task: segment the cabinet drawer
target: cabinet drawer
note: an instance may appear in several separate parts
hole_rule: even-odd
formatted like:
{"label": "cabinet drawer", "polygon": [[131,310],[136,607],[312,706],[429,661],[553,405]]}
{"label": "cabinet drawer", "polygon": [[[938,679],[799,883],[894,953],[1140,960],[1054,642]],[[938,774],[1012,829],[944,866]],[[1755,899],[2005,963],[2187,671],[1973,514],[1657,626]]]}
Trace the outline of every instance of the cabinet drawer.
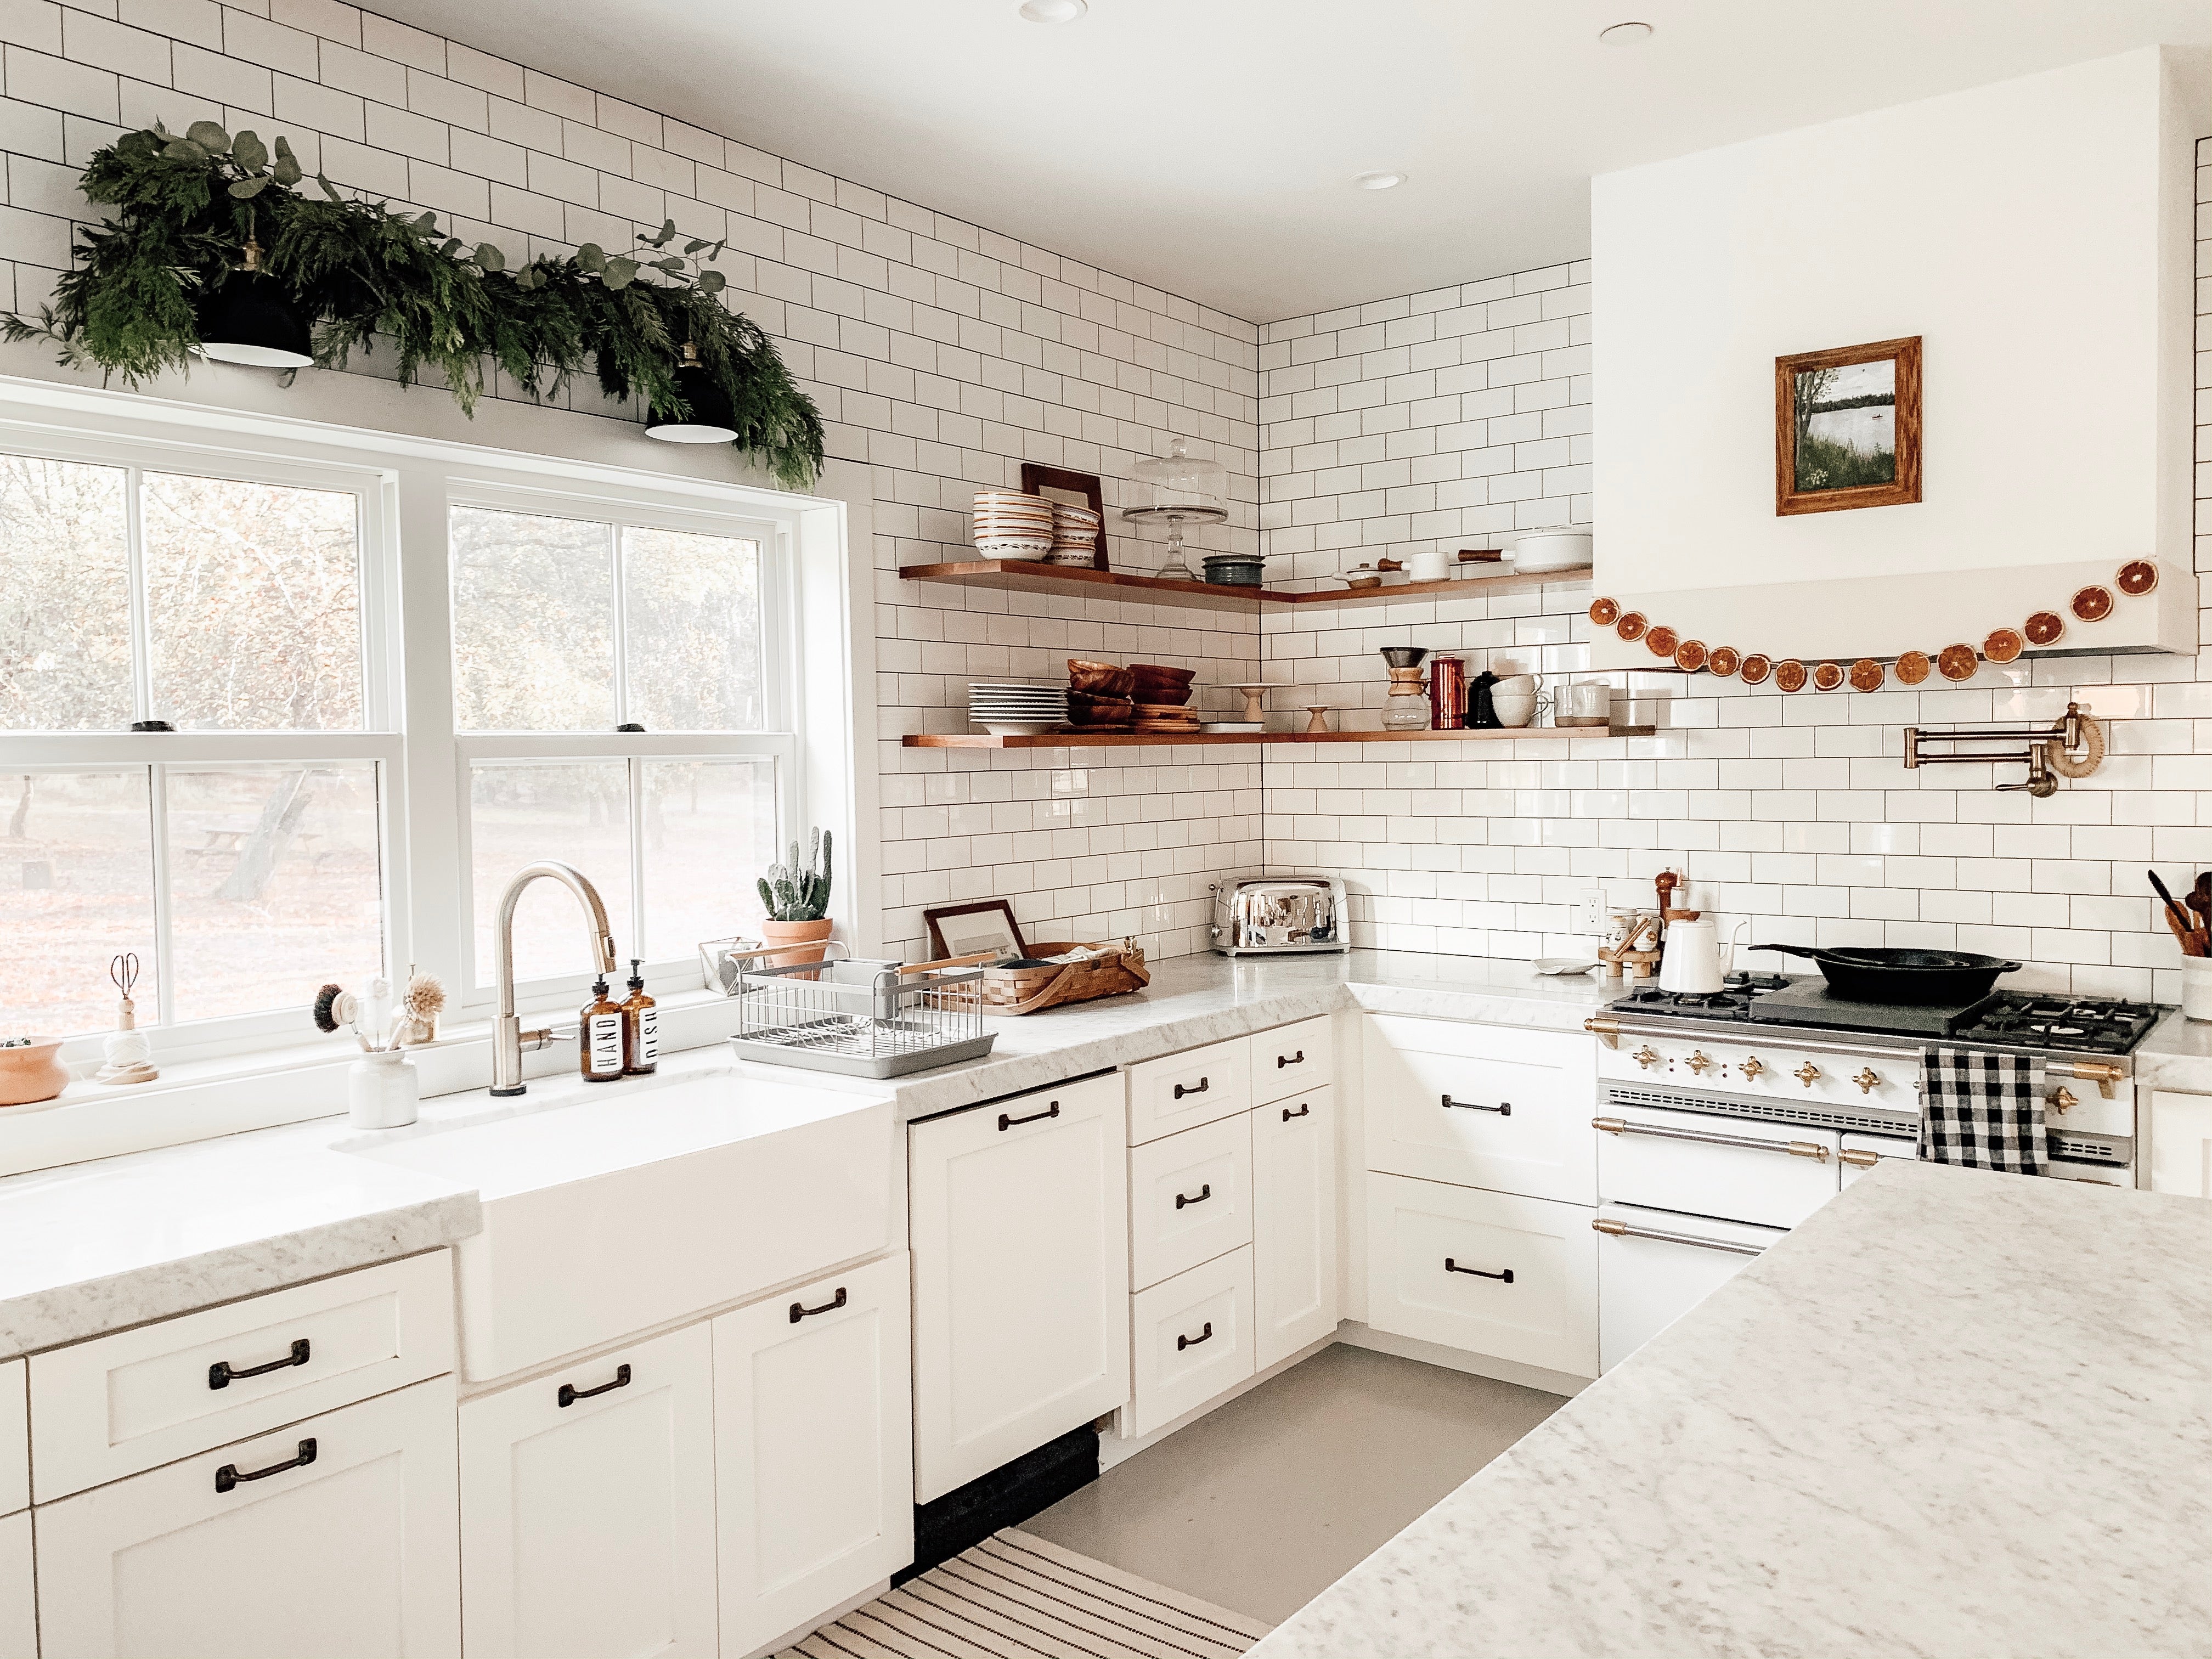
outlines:
{"label": "cabinet drawer", "polygon": [[1140,1063],[1128,1069],[1130,1145],[1134,1146],[1248,1109],[1251,1104],[1249,1053],[1244,1038]]}
{"label": "cabinet drawer", "polygon": [[28,1430],[27,1401],[27,1361],[18,1358],[0,1364],[0,1516],[26,1508],[30,1502]]}
{"label": "cabinet drawer", "polygon": [[1782,1231],[1607,1204],[1591,1224],[1599,1236],[1600,1358],[1602,1370],[1609,1370],[1747,1267],[1764,1249],[1788,1235]]}
{"label": "cabinet drawer", "polygon": [[1333,1018],[1324,1016],[1259,1033],[1247,1038],[1255,1104],[1291,1097],[1334,1081]]}
{"label": "cabinet drawer", "polygon": [[42,1503],[450,1370],[453,1365],[452,1274],[447,1253],[437,1251],[138,1328],[31,1357],[29,1372],[36,1497]]}
{"label": "cabinet drawer", "polygon": [[1371,1173],[1367,1176],[1369,1321],[1379,1329],[1584,1377],[1597,1375],[1596,1235],[1589,1208]]}
{"label": "cabinet drawer", "polygon": [[212,1656],[313,1656],[314,1659],[455,1659],[460,1650],[454,1390],[451,1380],[438,1379],[324,1413],[268,1436],[210,1451],[35,1510],[40,1651],[45,1659],[212,1659]]}
{"label": "cabinet drawer", "polygon": [[1129,1152],[1130,1172],[1132,1288],[1139,1291],[1253,1240],[1253,1183],[1251,1115],[1247,1112],[1148,1143]]}
{"label": "cabinet drawer", "polygon": [[1839,1190],[1838,1131],[1643,1107],[1626,1107],[1597,1113],[1600,1191],[1605,1200],[1785,1229],[1804,1219]]}
{"label": "cabinet drawer", "polygon": [[1123,1414],[1122,1434],[1129,1438],[1149,1433],[1253,1375],[1255,1369],[1252,1327],[1253,1253],[1248,1246],[1140,1292],[1131,1299],[1134,1385],[1129,1406]]}
{"label": "cabinet drawer", "polygon": [[1585,1036],[1389,1016],[1370,1016],[1364,1031],[1368,1164],[1374,1170],[1569,1202],[1590,1203],[1595,1200],[1595,1154],[1589,1120],[1595,1095],[1594,1042]]}

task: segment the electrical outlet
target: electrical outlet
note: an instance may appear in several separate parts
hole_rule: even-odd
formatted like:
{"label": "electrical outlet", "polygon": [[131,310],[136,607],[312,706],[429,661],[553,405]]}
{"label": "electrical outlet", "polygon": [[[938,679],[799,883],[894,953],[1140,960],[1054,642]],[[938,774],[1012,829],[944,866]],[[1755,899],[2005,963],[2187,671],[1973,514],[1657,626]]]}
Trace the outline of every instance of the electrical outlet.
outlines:
{"label": "electrical outlet", "polygon": [[1585,890],[1582,898],[1580,908],[1582,933],[1603,933],[1607,924],[1607,908],[1604,889],[1595,886]]}

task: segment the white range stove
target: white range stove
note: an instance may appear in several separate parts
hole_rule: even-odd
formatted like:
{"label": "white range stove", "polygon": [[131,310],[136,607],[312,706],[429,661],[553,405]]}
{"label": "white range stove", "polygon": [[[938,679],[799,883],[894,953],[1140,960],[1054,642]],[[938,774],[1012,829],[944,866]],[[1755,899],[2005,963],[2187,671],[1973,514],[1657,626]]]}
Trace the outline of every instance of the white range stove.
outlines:
{"label": "white range stove", "polygon": [[1586,1023],[1599,1038],[1596,1101],[1601,1279],[1601,1364],[1608,1368],[1884,1157],[1915,1158],[1920,1124],[1920,1051],[1936,1044],[2025,1055],[2036,1065],[2045,1103],[2051,1176],[2124,1187],[2135,1184],[2136,1099],[2130,1052],[2166,1011],[2152,1004],[2000,991],[1972,1004],[1922,1008],[1835,999],[1818,975],[1735,975],[1725,992],[1692,997],[1649,989],[1631,993]]}

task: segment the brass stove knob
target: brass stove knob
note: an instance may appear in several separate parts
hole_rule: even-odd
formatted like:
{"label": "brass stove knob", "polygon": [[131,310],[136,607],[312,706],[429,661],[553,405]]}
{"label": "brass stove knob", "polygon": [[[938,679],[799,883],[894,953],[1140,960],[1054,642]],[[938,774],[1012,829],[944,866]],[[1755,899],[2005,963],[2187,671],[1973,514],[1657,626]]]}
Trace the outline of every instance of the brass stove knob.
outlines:
{"label": "brass stove knob", "polygon": [[1821,1074],[1818,1067],[1808,1060],[1794,1074],[1808,1090]]}
{"label": "brass stove knob", "polygon": [[1881,1085],[1883,1079],[1869,1066],[1850,1079],[1861,1088],[1863,1095],[1870,1094],[1873,1088]]}
{"label": "brass stove knob", "polygon": [[2054,1089],[2049,1097],[2046,1103],[2051,1109],[2063,1113],[2069,1110],[2079,1103],[2078,1098],[2069,1090],[2062,1085]]}
{"label": "brass stove knob", "polygon": [[1705,1071],[1716,1067],[1718,1063],[1705,1054],[1701,1050],[1693,1050],[1692,1055],[1684,1063],[1694,1074],[1701,1078]]}
{"label": "brass stove knob", "polygon": [[1647,1043],[1635,1051],[1632,1057],[1636,1060],[1641,1068],[1648,1070],[1661,1060],[1662,1056]]}
{"label": "brass stove knob", "polygon": [[1740,1074],[1747,1081],[1754,1081],[1770,1069],[1753,1054],[1745,1058],[1739,1068]]}

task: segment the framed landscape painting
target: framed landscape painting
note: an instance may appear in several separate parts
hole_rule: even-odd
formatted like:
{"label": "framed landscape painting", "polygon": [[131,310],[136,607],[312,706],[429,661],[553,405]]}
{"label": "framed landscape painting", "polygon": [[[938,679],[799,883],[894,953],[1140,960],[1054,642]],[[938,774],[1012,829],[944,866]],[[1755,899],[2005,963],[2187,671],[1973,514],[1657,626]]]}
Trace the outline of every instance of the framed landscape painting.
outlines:
{"label": "framed landscape painting", "polygon": [[1780,357],[1776,360],[1776,513],[1784,515],[1917,502],[1922,499],[1921,337],[1914,337]]}

